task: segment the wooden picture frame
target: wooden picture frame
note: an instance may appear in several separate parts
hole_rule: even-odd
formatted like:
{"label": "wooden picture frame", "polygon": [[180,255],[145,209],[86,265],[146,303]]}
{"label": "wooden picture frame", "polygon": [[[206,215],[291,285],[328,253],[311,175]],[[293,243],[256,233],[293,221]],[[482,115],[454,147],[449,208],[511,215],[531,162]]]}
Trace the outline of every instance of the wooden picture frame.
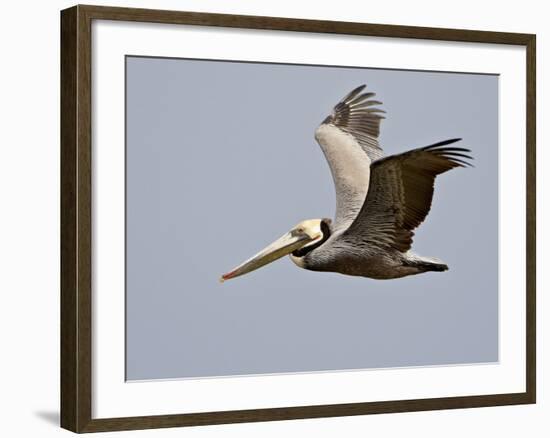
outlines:
{"label": "wooden picture frame", "polygon": [[[535,119],[536,97],[535,61],[536,35],[526,34],[341,22],[265,17],[90,6],[80,5],[61,11],[61,427],[76,432],[91,432],[311,418],[522,404],[536,403],[536,375],[535,216],[535,140],[536,134]],[[526,50],[526,164],[526,221],[527,225],[526,252],[526,392],[515,393],[308,406],[114,418],[92,418],[92,254],[92,157],[91,153],[92,111],[91,73],[92,67],[92,20],[107,20],[301,32],[496,44],[524,46]]]}

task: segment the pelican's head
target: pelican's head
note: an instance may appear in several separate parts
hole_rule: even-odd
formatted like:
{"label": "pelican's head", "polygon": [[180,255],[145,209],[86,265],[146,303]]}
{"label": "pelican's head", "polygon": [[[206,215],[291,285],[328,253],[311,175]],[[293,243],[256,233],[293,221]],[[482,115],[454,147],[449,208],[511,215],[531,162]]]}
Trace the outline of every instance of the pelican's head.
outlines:
{"label": "pelican's head", "polygon": [[302,266],[297,260],[317,246],[328,238],[330,219],[309,219],[301,222],[284,235],[251,258],[247,260],[231,271],[223,275],[219,281],[223,281],[240,276],[253,271],[282,257],[290,254],[293,261],[299,266]]}

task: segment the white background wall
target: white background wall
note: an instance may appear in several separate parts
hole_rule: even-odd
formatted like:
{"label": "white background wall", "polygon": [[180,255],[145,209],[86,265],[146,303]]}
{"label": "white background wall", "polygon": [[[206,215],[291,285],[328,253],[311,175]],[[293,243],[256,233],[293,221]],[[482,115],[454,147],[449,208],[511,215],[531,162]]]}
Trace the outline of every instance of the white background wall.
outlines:
{"label": "white background wall", "polygon": [[[0,281],[1,304],[0,309],[0,435],[12,437],[25,436],[43,438],[70,434],[58,428],[59,372],[59,10],[74,5],[69,1],[49,1],[3,2],[1,15],[0,124]],[[424,0],[364,2],[348,0],[328,1],[270,0],[261,2],[249,0],[209,0],[163,1],[113,0],[93,3],[111,5],[352,21],[537,33],[538,115],[538,289],[539,401],[538,405],[294,421],[118,433],[104,436],[268,437],[291,436],[336,436],[433,437],[528,436],[532,438],[547,436],[542,427],[548,427],[550,411],[549,382],[542,368],[548,363],[549,348],[541,348],[550,326],[543,320],[548,311],[544,292],[548,287],[548,277],[544,272],[543,245],[548,242],[548,231],[542,226],[548,219],[548,207],[544,199],[546,178],[542,173],[549,154],[541,148],[548,136],[543,122],[550,91],[544,79],[550,75],[547,57],[550,32],[545,2],[530,0],[515,2],[465,0],[446,2]]]}

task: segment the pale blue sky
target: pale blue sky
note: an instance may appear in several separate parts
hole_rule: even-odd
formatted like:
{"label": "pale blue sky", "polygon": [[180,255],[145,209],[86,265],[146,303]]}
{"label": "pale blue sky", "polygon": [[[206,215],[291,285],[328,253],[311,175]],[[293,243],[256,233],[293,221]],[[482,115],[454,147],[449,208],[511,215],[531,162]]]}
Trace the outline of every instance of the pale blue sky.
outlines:
{"label": "pale blue sky", "polygon": [[[485,75],[128,57],[127,62],[127,378],[148,379],[487,362],[498,360],[498,76]],[[334,190],[328,166],[312,135],[315,128],[342,96],[363,82],[377,95],[388,115],[382,123],[380,141],[388,155],[454,137],[463,137],[462,146],[472,149],[475,168],[452,170],[437,179],[432,209],[425,223],[417,230],[413,250],[422,255],[439,257],[449,265],[450,271],[383,281],[301,270],[286,258],[246,276],[220,284],[218,276],[258,251],[302,219],[334,216]]]}

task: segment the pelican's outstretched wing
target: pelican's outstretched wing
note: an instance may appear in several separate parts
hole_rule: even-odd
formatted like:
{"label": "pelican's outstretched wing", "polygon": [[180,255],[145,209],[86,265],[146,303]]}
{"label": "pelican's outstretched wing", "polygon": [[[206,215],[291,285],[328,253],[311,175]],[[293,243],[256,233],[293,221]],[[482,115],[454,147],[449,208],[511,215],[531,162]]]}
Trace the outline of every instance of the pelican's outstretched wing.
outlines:
{"label": "pelican's outstretched wing", "polygon": [[412,245],[413,230],[422,223],[430,210],[436,176],[455,167],[464,167],[470,165],[466,160],[473,158],[467,155],[471,151],[464,148],[446,146],[461,139],[451,139],[436,144],[376,160],[371,167],[371,180],[367,196],[360,212],[355,220],[344,234],[345,237],[351,238],[359,245],[363,244],[384,247],[390,247],[402,252],[408,251]]}
{"label": "pelican's outstretched wing", "polygon": [[381,115],[384,111],[377,107],[381,102],[370,99],[376,94],[372,93],[362,93],[366,86],[362,85],[352,91],[335,106],[332,112],[316,130],[315,137],[321,147],[330,166],[336,188],[336,198],[337,202],[334,229],[346,229],[354,220],[361,208],[365,199],[369,184],[369,170],[371,162],[381,157],[383,153],[378,143],[379,130]]}

